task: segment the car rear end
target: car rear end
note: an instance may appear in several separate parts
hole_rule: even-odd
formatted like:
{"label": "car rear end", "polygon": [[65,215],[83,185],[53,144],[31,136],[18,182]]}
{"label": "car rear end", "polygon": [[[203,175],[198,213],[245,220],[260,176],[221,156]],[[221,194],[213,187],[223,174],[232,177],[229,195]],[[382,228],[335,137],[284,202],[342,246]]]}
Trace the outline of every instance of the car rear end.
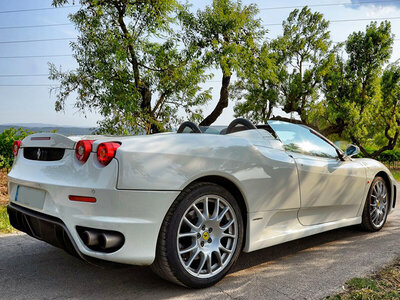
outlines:
{"label": "car rear end", "polygon": [[67,137],[53,133],[42,133],[29,136],[14,146],[15,160],[12,170],[8,175],[10,202],[8,209],[11,224],[16,228],[29,234],[34,237],[66,250],[71,253],[84,258],[88,256],[117,262],[144,265],[151,264],[154,258],[156,243],[160,226],[166,212],[179,192],[173,191],[166,192],[143,190],[117,189],[119,164],[124,163],[118,160],[118,149],[123,149],[123,139],[107,138],[99,136],[81,137]]}

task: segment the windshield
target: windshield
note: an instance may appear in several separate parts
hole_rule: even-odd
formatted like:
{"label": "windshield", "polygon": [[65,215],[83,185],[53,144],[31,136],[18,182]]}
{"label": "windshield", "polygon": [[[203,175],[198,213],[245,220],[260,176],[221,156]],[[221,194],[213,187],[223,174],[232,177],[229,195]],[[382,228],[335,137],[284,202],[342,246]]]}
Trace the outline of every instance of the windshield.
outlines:
{"label": "windshield", "polygon": [[278,137],[284,145],[285,149],[288,151],[295,152],[308,155],[315,156],[330,158],[338,158],[338,153],[336,148],[319,136],[309,128],[302,125],[278,121],[268,121],[268,123],[275,132]]}
{"label": "windshield", "polygon": [[199,126],[199,127],[202,132],[202,133],[209,134],[225,134],[227,126]]}

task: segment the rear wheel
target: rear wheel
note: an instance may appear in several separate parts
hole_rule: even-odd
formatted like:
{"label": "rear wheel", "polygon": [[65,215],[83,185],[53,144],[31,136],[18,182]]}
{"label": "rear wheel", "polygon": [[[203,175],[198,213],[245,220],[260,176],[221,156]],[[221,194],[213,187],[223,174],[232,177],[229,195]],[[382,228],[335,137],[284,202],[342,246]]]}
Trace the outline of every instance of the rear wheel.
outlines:
{"label": "rear wheel", "polygon": [[368,231],[379,231],[384,225],[386,221],[389,208],[389,196],[387,183],[385,181],[382,177],[377,176],[373,181],[370,188],[365,204],[362,217],[362,228]]}
{"label": "rear wheel", "polygon": [[240,209],[234,197],[225,189],[215,184],[209,183],[198,183],[184,190],[175,201],[164,220],[158,240],[156,259],[151,268],[164,279],[192,288],[201,288],[213,285],[224,277],[238,257],[241,249],[243,237],[243,223]]}

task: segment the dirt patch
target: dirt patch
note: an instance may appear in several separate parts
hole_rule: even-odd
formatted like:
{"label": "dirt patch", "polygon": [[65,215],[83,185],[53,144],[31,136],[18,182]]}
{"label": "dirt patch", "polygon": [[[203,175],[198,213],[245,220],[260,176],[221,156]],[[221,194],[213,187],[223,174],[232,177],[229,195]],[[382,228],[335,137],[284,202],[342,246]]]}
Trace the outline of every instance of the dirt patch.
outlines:
{"label": "dirt patch", "polygon": [[7,180],[7,174],[5,170],[0,170],[0,205],[4,205],[8,204],[8,199],[9,199],[8,195]]}
{"label": "dirt patch", "polygon": [[329,300],[342,300],[365,299],[400,299],[400,259],[392,265],[366,278],[354,278],[346,282],[345,292],[335,296],[325,298]]}

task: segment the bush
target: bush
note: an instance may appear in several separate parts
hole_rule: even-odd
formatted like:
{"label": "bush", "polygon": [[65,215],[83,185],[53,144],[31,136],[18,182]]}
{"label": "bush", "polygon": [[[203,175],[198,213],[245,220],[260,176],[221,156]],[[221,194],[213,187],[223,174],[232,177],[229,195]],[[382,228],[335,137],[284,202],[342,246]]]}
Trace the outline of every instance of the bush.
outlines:
{"label": "bush", "polygon": [[5,130],[0,134],[0,169],[4,168],[8,171],[11,167],[13,163],[14,157],[12,151],[12,146],[15,140],[22,140],[27,136],[34,133],[28,130],[21,128],[17,129],[13,127]]}

